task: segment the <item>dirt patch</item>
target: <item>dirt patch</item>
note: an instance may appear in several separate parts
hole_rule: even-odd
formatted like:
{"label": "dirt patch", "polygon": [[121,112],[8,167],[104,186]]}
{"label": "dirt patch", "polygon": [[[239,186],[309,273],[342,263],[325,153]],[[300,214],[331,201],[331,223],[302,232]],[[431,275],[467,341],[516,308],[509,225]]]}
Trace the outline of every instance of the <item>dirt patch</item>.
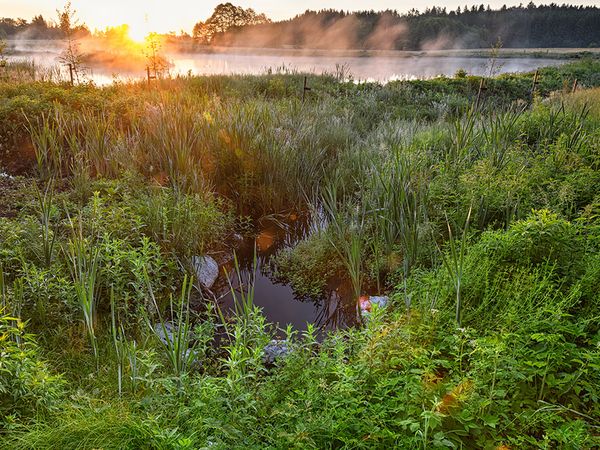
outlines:
{"label": "dirt patch", "polygon": [[29,138],[22,141],[15,147],[4,152],[0,152],[0,171],[3,171],[10,175],[26,175],[32,173],[36,165],[36,157],[34,148]]}
{"label": "dirt patch", "polygon": [[5,173],[0,173],[0,217],[6,217],[11,218],[17,216],[24,202],[31,197],[31,188],[34,183],[34,181],[30,179],[19,177],[14,177]]}

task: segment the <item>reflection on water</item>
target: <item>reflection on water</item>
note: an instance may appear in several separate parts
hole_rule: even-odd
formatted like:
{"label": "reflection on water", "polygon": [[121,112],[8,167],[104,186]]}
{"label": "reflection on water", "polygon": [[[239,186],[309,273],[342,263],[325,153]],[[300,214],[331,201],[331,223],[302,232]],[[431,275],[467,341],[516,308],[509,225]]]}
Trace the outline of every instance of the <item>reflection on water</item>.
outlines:
{"label": "reflection on water", "polygon": [[[489,59],[480,57],[471,57],[449,56],[444,57],[411,55],[350,56],[321,54],[313,55],[296,54],[287,52],[253,53],[249,51],[229,51],[225,53],[174,53],[166,55],[172,64],[171,75],[189,75],[263,74],[269,71],[297,71],[318,74],[336,72],[336,66],[344,65],[355,80],[368,80],[384,82],[397,79],[427,78],[439,75],[452,75],[461,68],[474,75],[483,75],[489,72]],[[33,60],[40,69],[58,65],[57,58],[61,50],[56,44],[34,45],[29,40],[29,45],[13,46],[10,60]],[[495,73],[530,71],[543,66],[559,65],[565,61],[555,59],[518,57],[520,58],[497,58]],[[125,71],[114,68],[108,68],[90,64],[88,70],[90,79],[100,85],[111,84],[115,79],[124,81],[144,78],[144,72]],[[63,78],[67,75],[63,67]]]}
{"label": "reflection on water", "polygon": [[[236,252],[239,260],[242,282],[246,287],[250,281],[255,267],[254,303],[261,308],[268,321],[277,324],[283,328],[290,323],[296,330],[305,330],[309,322],[324,330],[347,327],[356,323],[356,304],[352,297],[352,290],[345,282],[331,288],[320,298],[299,298],[289,285],[282,284],[275,279],[270,267],[270,258],[281,249],[294,245],[313,230],[308,220],[297,220],[286,224],[269,221],[255,238],[245,240]],[[220,299],[220,305],[225,310],[233,310],[234,304],[225,273],[229,274],[229,278],[234,288],[239,288],[239,283],[235,271],[233,260],[228,260],[221,269],[222,274],[213,290]],[[254,251],[256,247],[256,262],[254,265]]]}
{"label": "reflection on water", "polygon": [[[464,69],[471,75],[483,75],[489,72],[488,66],[489,60],[485,58],[414,56],[404,57],[382,56],[357,57],[297,56],[254,55],[248,54],[219,54],[189,55],[181,54],[172,58],[175,73],[186,74],[190,72],[194,74],[251,74],[264,73],[269,69],[275,70],[280,68],[318,74],[336,72],[336,65],[346,65],[354,79],[385,82],[398,79],[430,78],[440,75],[453,75],[460,69]],[[497,73],[531,71],[543,66],[559,65],[561,61],[554,59],[524,58],[502,58],[497,61]]]}

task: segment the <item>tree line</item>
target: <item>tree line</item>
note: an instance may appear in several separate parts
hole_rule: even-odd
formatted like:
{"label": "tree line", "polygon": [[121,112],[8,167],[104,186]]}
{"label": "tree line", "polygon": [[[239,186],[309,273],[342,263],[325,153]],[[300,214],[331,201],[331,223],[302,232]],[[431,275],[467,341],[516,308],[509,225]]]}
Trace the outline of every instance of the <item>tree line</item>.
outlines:
{"label": "tree line", "polygon": [[197,36],[200,42],[223,46],[234,46],[316,48],[407,50],[460,48],[484,48],[501,41],[505,47],[518,48],[547,47],[600,47],[600,8],[593,6],[578,6],[550,4],[537,6],[531,2],[527,5],[494,9],[483,5],[460,8],[451,11],[438,7],[429,8],[422,12],[415,10],[402,14],[392,10],[378,12],[372,11],[348,12],[332,10],[308,11],[291,19],[278,22],[263,21],[257,24],[231,24],[227,29],[214,32],[207,41],[205,36]]}
{"label": "tree line", "polygon": [[[194,26],[192,36],[196,42],[203,45],[285,48],[407,50],[462,48],[485,48],[500,42],[504,47],[517,48],[552,47],[572,47],[583,48],[600,46],[600,8],[595,6],[579,6],[551,4],[537,6],[531,2],[529,4],[495,9],[483,5],[459,8],[451,11],[441,7],[433,7],[421,12],[414,9],[402,14],[394,10],[349,12],[333,10],[307,11],[288,20],[272,22],[266,15],[228,3],[218,5],[210,17]],[[59,13],[58,21],[49,21],[39,14],[29,22],[23,19],[0,18],[0,38],[59,39],[66,37]],[[90,31],[85,24],[78,25],[71,30],[79,36],[89,35]],[[187,34],[178,39],[189,39]]]}
{"label": "tree line", "polygon": [[0,38],[12,38],[17,37],[28,39],[65,39],[66,25],[70,32],[76,33],[79,36],[83,37],[91,34],[89,30],[85,24],[67,24],[68,17],[62,15],[65,11],[57,11],[58,17],[56,21],[47,20],[41,15],[34,16],[31,21],[20,18],[0,18]]}

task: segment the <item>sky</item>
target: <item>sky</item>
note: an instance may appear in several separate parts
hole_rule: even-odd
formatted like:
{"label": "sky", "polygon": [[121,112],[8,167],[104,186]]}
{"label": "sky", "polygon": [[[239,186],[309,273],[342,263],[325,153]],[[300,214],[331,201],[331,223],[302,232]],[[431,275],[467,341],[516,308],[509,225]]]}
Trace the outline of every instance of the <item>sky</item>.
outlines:
{"label": "sky", "polygon": [[[140,33],[152,31],[163,32],[178,32],[182,30],[189,32],[197,21],[207,19],[217,4],[226,2],[226,0],[71,0],[81,22],[86,23],[90,29],[102,29],[108,26],[127,23]],[[433,6],[444,6],[451,10],[460,6],[484,3],[496,9],[504,4],[508,6],[528,3],[528,0],[519,1],[503,0],[472,1],[460,0],[403,0],[372,0],[368,1],[348,0],[228,0],[244,8],[251,7],[258,12],[263,12],[274,21],[289,18],[308,9],[378,10],[393,9],[403,13],[413,8],[421,10]],[[34,15],[41,14],[47,19],[55,19],[56,10],[64,5],[65,0],[0,0],[0,17],[18,17],[30,20]],[[598,5],[599,0],[579,0],[571,3],[585,5]],[[541,3],[551,3],[553,0],[546,0]]]}

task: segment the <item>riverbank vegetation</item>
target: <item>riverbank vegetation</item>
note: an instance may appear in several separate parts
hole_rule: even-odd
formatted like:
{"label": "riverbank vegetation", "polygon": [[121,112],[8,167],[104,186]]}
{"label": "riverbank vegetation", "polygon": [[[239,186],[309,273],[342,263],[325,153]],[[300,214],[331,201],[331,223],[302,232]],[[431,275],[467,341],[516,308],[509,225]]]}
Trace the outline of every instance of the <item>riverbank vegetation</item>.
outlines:
{"label": "riverbank vegetation", "polygon": [[[537,85],[532,74],[513,74],[484,79],[461,73],[452,78],[355,84],[345,72],[308,78],[312,90],[302,101],[303,74],[272,73],[260,76],[184,77],[103,87],[33,81],[16,75],[0,83],[0,443],[7,448],[496,448],[594,448],[600,445],[600,292],[600,63],[590,60],[540,70]],[[357,325],[332,331],[277,329],[255,305],[252,282],[235,291],[236,309],[228,312],[195,277],[193,256],[234,254],[241,236],[257,235],[265,218],[289,225],[302,215],[309,223],[304,234],[275,255],[268,267],[303,298],[316,298],[330,281],[343,278],[350,288],[345,314],[355,315],[358,296],[367,292],[391,297],[388,304],[356,319]],[[265,348],[276,339],[285,339],[286,353],[272,361],[265,358]]]}

